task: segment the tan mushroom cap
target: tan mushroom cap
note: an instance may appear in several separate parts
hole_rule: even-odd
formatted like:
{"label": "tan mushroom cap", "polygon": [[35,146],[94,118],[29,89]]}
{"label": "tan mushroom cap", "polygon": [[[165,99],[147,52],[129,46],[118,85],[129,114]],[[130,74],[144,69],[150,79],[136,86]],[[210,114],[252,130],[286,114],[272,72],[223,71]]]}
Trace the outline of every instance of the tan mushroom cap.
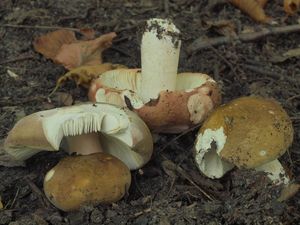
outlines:
{"label": "tan mushroom cap", "polygon": [[292,142],[293,138],[293,129],[291,120],[279,103],[271,99],[265,99],[258,97],[242,97],[228,103],[218,108],[210,115],[201,128],[199,133],[202,138],[205,132],[211,132],[219,130],[223,132],[223,144],[217,143],[217,152],[221,159],[231,163],[239,167],[248,168],[254,168],[274,160],[283,155]]}
{"label": "tan mushroom cap", "polygon": [[140,70],[136,69],[121,69],[119,70],[109,71],[105,73],[98,79],[93,82],[90,88],[89,95],[90,100],[94,102],[105,102],[125,106],[134,111],[141,117],[153,132],[160,132],[177,133],[187,129],[192,126],[201,123],[207,116],[221,101],[221,96],[220,91],[216,83],[212,78],[205,74],[197,73],[183,73],[177,75],[177,85],[175,91],[161,91],[158,98],[144,104],[138,95],[140,78]]}
{"label": "tan mushroom cap", "polygon": [[95,153],[90,155],[80,156],[71,156],[63,159],[53,168],[46,174],[44,182],[44,191],[48,199],[58,208],[65,211],[70,211],[78,209],[85,204],[89,204],[110,203],[118,201],[125,195],[129,188],[131,183],[131,175],[129,170],[123,162],[111,155],[104,153]]}
{"label": "tan mushroom cap", "polygon": [[43,129],[40,116],[37,114],[32,114],[25,117],[18,121],[9,133],[4,143],[4,147],[6,151],[17,159],[20,160],[26,159],[39,152],[43,150],[52,151],[56,151],[48,141],[43,131]]}

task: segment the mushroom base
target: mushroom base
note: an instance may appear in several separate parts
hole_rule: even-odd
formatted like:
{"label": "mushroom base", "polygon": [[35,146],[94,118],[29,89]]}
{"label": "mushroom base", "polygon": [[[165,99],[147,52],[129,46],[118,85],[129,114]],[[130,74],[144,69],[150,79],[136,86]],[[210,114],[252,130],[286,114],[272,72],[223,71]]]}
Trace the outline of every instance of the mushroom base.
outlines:
{"label": "mushroom base", "polygon": [[271,180],[276,184],[288,184],[290,180],[286,174],[286,173],[279,160],[274,160],[272,161],[267,163],[254,169],[257,171],[262,171],[266,173],[270,180]]}

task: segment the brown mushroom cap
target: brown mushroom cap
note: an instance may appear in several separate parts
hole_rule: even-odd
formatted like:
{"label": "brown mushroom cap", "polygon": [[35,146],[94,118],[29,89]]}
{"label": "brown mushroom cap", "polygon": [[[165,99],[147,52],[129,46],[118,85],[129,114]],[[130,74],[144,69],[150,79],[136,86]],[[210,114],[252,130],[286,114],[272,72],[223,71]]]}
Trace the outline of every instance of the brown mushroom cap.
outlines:
{"label": "brown mushroom cap", "polygon": [[[283,154],[291,144],[293,139],[293,129],[291,120],[279,103],[271,99],[265,99],[258,97],[241,97],[230,102],[218,108],[210,115],[201,128],[195,145],[196,151],[196,162],[197,160],[197,154],[204,150],[203,146],[208,149],[215,140],[217,155],[223,160],[231,163],[239,167],[248,168],[254,168],[275,160]],[[198,166],[200,163],[200,158],[198,158]]]}
{"label": "brown mushroom cap", "polygon": [[129,169],[122,161],[111,155],[104,153],[95,153],[90,155],[78,156],[70,156],[63,159],[53,168],[46,174],[44,182],[44,191],[48,199],[58,208],[65,211],[69,211],[79,209],[81,205],[88,204],[111,203],[121,199],[129,189],[131,182],[131,175]]}
{"label": "brown mushroom cap", "polygon": [[220,91],[216,83],[212,78],[205,74],[197,73],[183,73],[177,75],[177,85],[175,91],[161,91],[159,97],[145,104],[141,100],[138,94],[140,74],[138,69],[118,69],[113,71],[109,71],[105,73],[98,79],[94,81],[90,88],[89,97],[91,101],[98,102],[106,102],[122,106],[126,106],[136,112],[145,122],[153,132],[158,132],[177,133],[187,129],[192,126],[201,123],[214,108],[220,104],[221,100],[221,96]]}

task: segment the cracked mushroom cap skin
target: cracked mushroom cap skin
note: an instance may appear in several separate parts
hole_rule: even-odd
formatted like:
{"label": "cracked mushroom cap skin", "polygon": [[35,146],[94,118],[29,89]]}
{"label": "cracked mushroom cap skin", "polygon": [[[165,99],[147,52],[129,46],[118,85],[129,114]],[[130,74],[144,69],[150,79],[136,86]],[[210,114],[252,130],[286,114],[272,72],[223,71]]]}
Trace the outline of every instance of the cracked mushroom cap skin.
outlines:
{"label": "cracked mushroom cap skin", "polygon": [[115,202],[121,199],[127,192],[131,183],[131,175],[129,169],[122,161],[111,155],[104,153],[95,153],[90,155],[80,156],[70,156],[63,159],[46,174],[44,181],[44,192],[49,201],[58,208],[64,211],[70,211],[77,210],[85,204],[102,204]]}
{"label": "cracked mushroom cap skin", "polygon": [[106,102],[122,106],[126,106],[137,113],[145,122],[152,132],[177,133],[184,131],[194,125],[201,123],[215,107],[221,103],[221,94],[216,82],[212,78],[205,74],[197,73],[182,73],[177,75],[177,85],[175,91],[161,91],[158,98],[144,104],[138,95],[140,78],[140,70],[136,69],[119,70],[109,71],[105,73],[98,79],[93,82],[90,88],[89,95],[89,99],[94,102]]}
{"label": "cracked mushroom cap skin", "polygon": [[25,160],[29,158],[33,155],[41,151],[58,151],[63,141],[64,137],[73,136],[95,132],[99,134],[99,139],[104,151],[113,155],[121,160],[131,169],[135,169],[139,168],[148,162],[151,157],[153,149],[152,137],[148,128],[142,120],[134,113],[127,109],[104,103],[98,103],[96,104],[89,103],[85,104],[77,105],[36,112],[23,118],[13,127],[5,141],[4,148],[6,152],[18,160]]}
{"label": "cracked mushroom cap skin", "polygon": [[[274,100],[270,99],[266,99],[259,97],[241,97],[219,107],[209,116],[200,129],[195,145],[196,161],[197,165],[201,171],[209,174],[209,165],[205,165],[205,154],[215,148],[216,152],[212,153],[222,161],[218,161],[219,165],[223,163],[230,163],[240,168],[255,168],[276,159],[285,153],[287,149],[291,144],[293,140],[293,129],[291,120],[280,104]],[[223,164],[224,168],[231,170],[227,166]]]}

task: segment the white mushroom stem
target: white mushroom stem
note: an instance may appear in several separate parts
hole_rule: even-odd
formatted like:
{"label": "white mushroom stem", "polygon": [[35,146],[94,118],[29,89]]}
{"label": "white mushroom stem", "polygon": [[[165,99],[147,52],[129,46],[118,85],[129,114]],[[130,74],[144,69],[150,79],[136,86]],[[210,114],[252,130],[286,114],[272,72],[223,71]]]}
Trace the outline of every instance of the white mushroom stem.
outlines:
{"label": "white mushroom stem", "polygon": [[284,184],[288,184],[290,181],[284,169],[279,161],[277,159],[270,162],[256,168],[254,169],[257,171],[262,171],[266,173],[267,173],[268,177],[275,183],[279,184],[283,183]]}
{"label": "white mushroom stem", "polygon": [[138,87],[138,93],[141,97],[144,103],[148,102],[152,99],[156,99],[161,91],[165,90],[174,91],[176,87],[177,72],[181,42],[179,39],[179,34],[180,32],[173,23],[168,20],[160,19],[151,19],[147,21],[147,25],[145,33],[143,34],[141,48],[141,60],[142,68],[140,89]]}
{"label": "white mushroom stem", "polygon": [[83,155],[87,155],[98,152],[104,152],[100,143],[99,136],[97,133],[93,132],[93,133],[77,135],[78,136],[68,136],[67,139],[69,152],[75,152],[78,154]]}

